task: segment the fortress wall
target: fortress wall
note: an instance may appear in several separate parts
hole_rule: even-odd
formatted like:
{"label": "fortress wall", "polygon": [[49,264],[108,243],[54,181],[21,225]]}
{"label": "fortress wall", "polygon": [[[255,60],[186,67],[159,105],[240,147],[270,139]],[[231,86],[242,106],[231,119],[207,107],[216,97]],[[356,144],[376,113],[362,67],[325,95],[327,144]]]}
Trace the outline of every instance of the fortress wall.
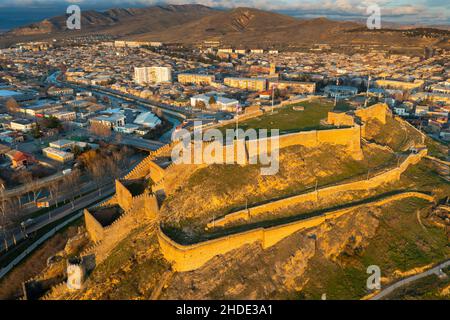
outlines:
{"label": "fortress wall", "polygon": [[148,161],[148,166],[150,177],[155,183],[158,182],[163,179],[163,178],[165,174],[165,170],[163,169],[153,161]]}
{"label": "fortress wall", "polygon": [[119,205],[124,211],[128,211],[132,207],[133,201],[133,197],[130,191],[117,179],[116,182],[116,190],[117,200]]}
{"label": "fortress wall", "polygon": [[317,131],[317,135],[318,143],[326,143],[342,145],[347,145],[349,149],[354,152],[361,152],[361,147],[360,143],[361,139],[360,132],[360,128],[357,124],[356,126],[349,128],[335,129],[327,130],[323,130]]}
{"label": "fortress wall", "polygon": [[175,271],[181,272],[194,270],[200,267],[215,256],[223,254],[247,244],[260,241],[264,249],[271,247],[280,241],[298,231],[315,227],[328,220],[335,219],[347,213],[368,205],[377,206],[381,206],[391,202],[411,197],[420,198],[429,201],[434,201],[434,197],[418,192],[405,192],[405,193],[393,195],[368,204],[362,204],[347,208],[337,210],[313,217],[269,228],[258,228],[248,231],[226,236],[220,238],[191,245],[182,245],[172,240],[160,229],[158,231],[158,238],[161,250],[165,258],[172,263]]}
{"label": "fortress wall", "polygon": [[90,238],[93,242],[98,242],[102,240],[104,236],[104,229],[103,227],[91,213],[86,209],[84,209],[84,213],[85,223],[86,229]]}
{"label": "fortress wall", "polygon": [[325,221],[325,216],[321,215],[316,217],[311,218],[283,225],[264,229],[264,236],[263,247],[264,249],[269,248],[288,236],[300,230],[311,228],[317,226]]}
{"label": "fortress wall", "polygon": [[158,213],[159,211],[159,207],[157,199],[155,195],[153,194],[146,194],[144,200],[144,204],[143,204],[146,215],[150,218],[157,218]]}
{"label": "fortress wall", "polygon": [[[349,150],[355,153],[351,155],[357,158],[361,158],[361,147],[360,143],[361,137],[361,127],[357,125],[351,128],[347,128],[324,130],[319,130],[305,131],[282,135],[279,136],[279,149],[297,145],[301,145],[307,147],[314,147],[325,143],[348,146]],[[252,146],[250,141],[246,141],[246,145],[250,159],[259,155],[261,151],[259,147]],[[272,149],[270,142],[267,142],[268,150]]]}
{"label": "fortress wall", "polygon": [[159,229],[158,238],[161,250],[165,258],[173,263],[173,269],[178,272],[194,270],[200,267],[215,256],[226,253],[247,244],[253,243],[257,241],[262,241],[263,237],[263,228],[259,228],[254,230],[240,233],[192,245],[181,245],[172,240]]}
{"label": "fortress wall", "polygon": [[[295,205],[299,203],[310,202],[317,202],[317,192],[310,192],[280,200],[269,202],[269,203],[246,209],[231,213],[227,215],[220,219],[217,219],[214,223],[214,227],[219,227],[224,226],[232,222],[243,220],[249,220],[253,216],[257,216],[263,213],[267,212],[271,212],[290,206]],[[209,223],[207,226],[208,228],[213,227],[213,223]]]}
{"label": "fortress wall", "polygon": [[312,131],[305,131],[296,133],[281,135],[279,136],[279,140],[280,148],[284,148],[295,145],[301,145],[307,147],[312,147],[318,145],[317,133],[316,129]]}
{"label": "fortress wall", "polygon": [[151,154],[145,158],[134,168],[123,178],[126,179],[137,179],[145,177],[149,172],[148,165],[148,163],[154,159],[153,155]]}
{"label": "fortress wall", "polygon": [[[402,173],[411,165],[416,164],[427,154],[427,150],[423,149],[418,154],[410,154],[401,164],[398,168],[394,168],[381,173],[366,180],[361,180],[323,188],[310,192],[283,199],[231,213],[218,220],[214,221],[214,226],[221,227],[233,222],[241,220],[248,220],[253,216],[257,216],[263,213],[271,212],[297,204],[307,202],[315,202],[321,198],[325,198],[336,197],[339,193],[343,192],[374,189],[384,184],[396,181],[400,179]],[[208,223],[207,228],[213,227],[213,223]]]}
{"label": "fortress wall", "polygon": [[387,105],[387,104],[382,103],[378,103],[376,104],[371,106],[367,108],[355,110],[355,114],[363,121],[361,122],[365,122],[370,119],[377,119],[384,124],[386,123],[386,119],[390,111]]}
{"label": "fortress wall", "polygon": [[338,126],[354,126],[355,124],[354,118],[352,115],[342,112],[328,112],[327,122],[331,125]]}

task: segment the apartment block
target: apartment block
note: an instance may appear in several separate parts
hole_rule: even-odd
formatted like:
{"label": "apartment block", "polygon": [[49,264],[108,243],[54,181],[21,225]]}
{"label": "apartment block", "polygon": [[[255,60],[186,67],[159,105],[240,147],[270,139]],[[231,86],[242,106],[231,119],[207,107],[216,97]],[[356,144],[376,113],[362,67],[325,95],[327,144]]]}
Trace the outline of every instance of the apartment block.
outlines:
{"label": "apartment block", "polygon": [[191,83],[205,85],[203,84],[209,85],[216,80],[214,75],[193,74],[189,74],[183,73],[185,74],[179,74],[178,77],[178,82],[185,84]]}
{"label": "apartment block", "polygon": [[242,89],[250,91],[265,91],[267,87],[267,79],[257,78],[241,78],[229,77],[224,79],[224,84],[230,87],[233,87]]}
{"label": "apartment block", "polygon": [[137,67],[134,69],[135,73],[135,82],[139,84],[155,83],[168,82],[172,82],[172,71],[171,67]]}
{"label": "apartment block", "polygon": [[280,89],[281,90],[286,89],[290,89],[293,93],[302,94],[311,94],[315,93],[316,89],[316,84],[313,82],[308,82],[286,81],[269,81],[269,89],[276,88]]}

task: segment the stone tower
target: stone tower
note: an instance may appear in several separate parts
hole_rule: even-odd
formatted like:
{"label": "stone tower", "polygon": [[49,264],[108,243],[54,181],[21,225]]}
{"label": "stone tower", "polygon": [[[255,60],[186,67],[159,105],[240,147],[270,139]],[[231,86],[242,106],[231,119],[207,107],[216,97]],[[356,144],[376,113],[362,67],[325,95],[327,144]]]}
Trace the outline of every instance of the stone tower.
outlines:
{"label": "stone tower", "polygon": [[86,274],[84,266],[81,259],[71,259],[73,260],[68,260],[67,269],[67,287],[70,289],[74,290],[78,290],[82,289],[83,284],[85,280],[85,276]]}

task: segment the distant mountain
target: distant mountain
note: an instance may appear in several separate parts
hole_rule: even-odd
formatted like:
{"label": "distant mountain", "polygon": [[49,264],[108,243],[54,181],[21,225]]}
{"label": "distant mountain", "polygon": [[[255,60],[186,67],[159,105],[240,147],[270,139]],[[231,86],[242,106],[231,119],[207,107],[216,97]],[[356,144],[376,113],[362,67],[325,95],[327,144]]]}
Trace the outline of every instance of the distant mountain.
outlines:
{"label": "distant mountain", "polygon": [[239,46],[279,44],[322,42],[335,34],[340,34],[346,30],[350,30],[362,26],[356,22],[334,21],[324,18],[320,18],[308,20],[302,20],[285,15],[251,8],[237,8],[229,11],[220,12],[210,15],[198,20],[187,23],[181,26],[174,26],[166,30],[137,35],[133,38],[141,40],[159,39],[166,42],[196,42],[208,39],[217,39],[234,46]]}
{"label": "distant mountain", "polygon": [[287,15],[250,8],[237,8],[230,10],[217,10],[201,5],[169,5],[135,9],[111,9],[103,12],[93,11],[82,12],[82,31],[66,30],[66,17],[62,16],[47,19],[40,22],[12,30],[0,37],[0,43],[10,43],[27,40],[35,40],[47,38],[61,38],[73,35],[106,34],[125,39],[162,41],[166,42],[195,43],[207,40],[220,40],[224,45],[241,46],[273,46],[286,47],[315,44],[376,44],[396,47],[409,46],[423,47],[438,43],[448,46],[449,31],[444,30],[395,27],[391,24],[388,29],[370,30],[365,27],[365,23],[359,22],[337,21],[324,18],[308,19],[298,19]]}
{"label": "distant mountain", "polygon": [[81,31],[67,30],[66,25],[66,16],[59,16],[47,19],[40,22],[17,28],[3,34],[2,38],[17,39],[20,37],[26,40],[31,39],[87,34],[94,33],[115,35],[116,36],[124,36],[149,32],[157,32],[173,26],[189,22],[217,12],[217,10],[201,5],[190,4],[186,5],[178,5],[156,6],[145,8],[134,8],[128,9],[118,8],[112,9],[102,12],[90,10],[91,11],[82,11],[81,20]]}
{"label": "distant mountain", "polygon": [[326,18],[307,19],[298,19],[285,15],[249,8],[238,8],[228,11],[218,12],[181,25],[176,25],[165,30],[135,35],[133,39],[144,40],[157,40],[165,42],[175,42],[192,43],[210,39],[219,40],[223,43],[235,46],[260,46],[275,45],[283,47],[288,47],[293,45],[326,44],[374,44],[398,46],[427,46],[446,36],[448,32],[439,30],[437,34],[433,33],[431,37],[427,37],[422,34],[415,34],[406,30],[370,30],[365,27],[365,23],[330,20]]}

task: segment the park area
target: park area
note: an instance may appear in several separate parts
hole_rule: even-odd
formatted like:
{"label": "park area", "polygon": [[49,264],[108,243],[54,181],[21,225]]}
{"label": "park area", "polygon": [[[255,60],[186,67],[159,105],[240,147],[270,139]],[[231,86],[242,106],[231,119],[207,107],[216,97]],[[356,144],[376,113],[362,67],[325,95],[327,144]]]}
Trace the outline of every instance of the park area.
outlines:
{"label": "park area", "polygon": [[[328,113],[334,109],[334,105],[333,101],[322,99],[317,99],[315,100],[302,102],[277,108],[275,108],[273,112],[269,111],[262,115],[251,119],[245,120],[239,123],[239,128],[246,130],[249,129],[279,129],[281,134],[286,133],[301,131],[317,130],[331,128],[331,126],[321,123],[321,121],[327,118]],[[230,124],[222,128],[224,129],[235,129],[235,124]]]}

